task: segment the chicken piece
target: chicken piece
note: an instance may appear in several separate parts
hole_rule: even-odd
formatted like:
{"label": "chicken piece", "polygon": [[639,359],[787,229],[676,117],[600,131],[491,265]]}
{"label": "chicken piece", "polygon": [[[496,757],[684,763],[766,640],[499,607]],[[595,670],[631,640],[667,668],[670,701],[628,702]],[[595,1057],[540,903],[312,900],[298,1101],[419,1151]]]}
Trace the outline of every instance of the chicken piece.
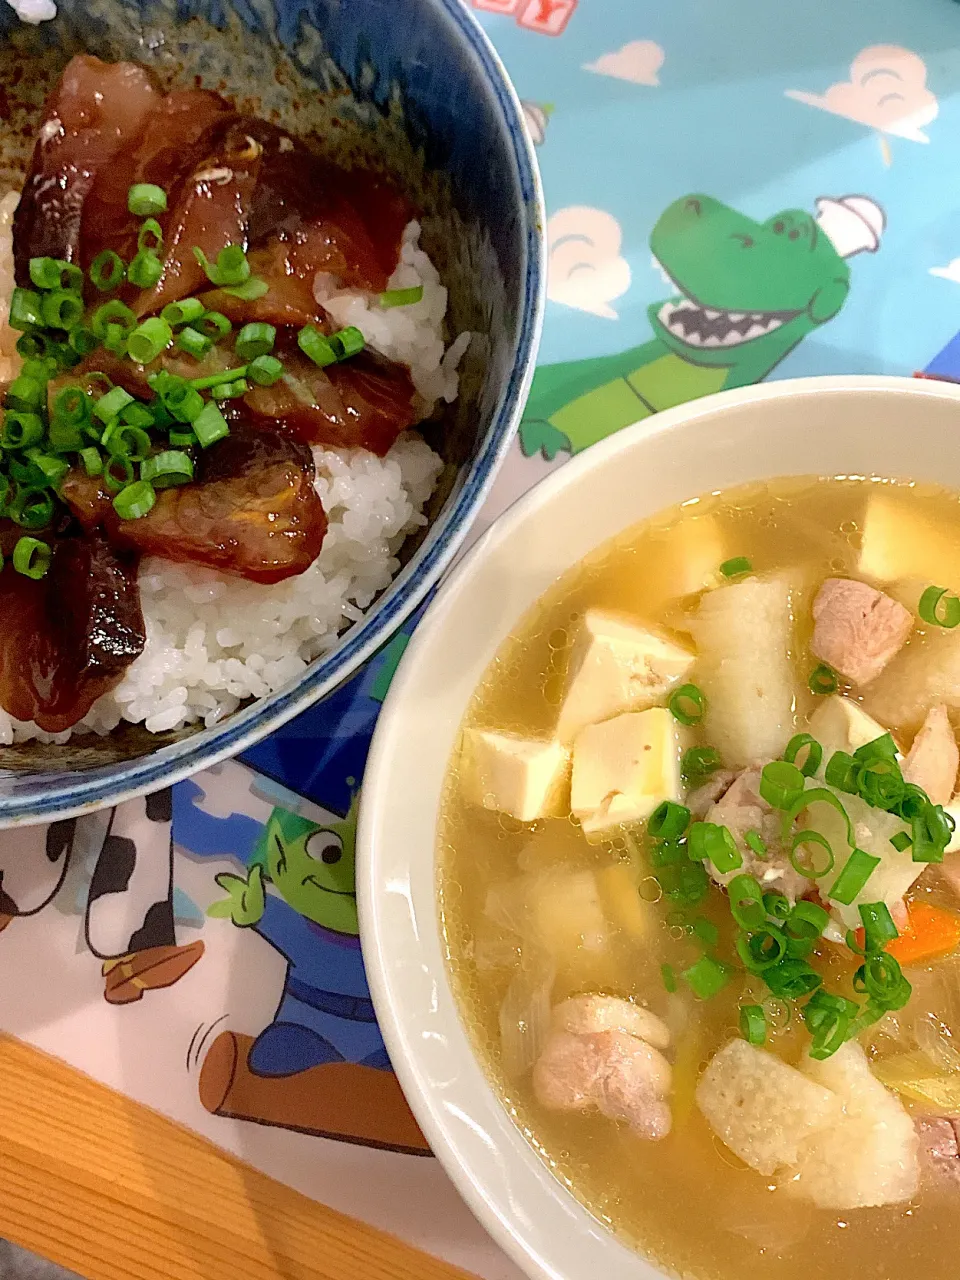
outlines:
{"label": "chicken piece", "polygon": [[931,708],[902,765],[902,773],[905,780],[922,788],[934,804],[947,806],[953,795],[960,758],[960,753],[945,705],[941,704]]}
{"label": "chicken piece", "polygon": [[[782,893],[793,903],[812,887],[812,882],[798,873],[791,864],[788,851],[782,843],[781,832],[782,814],[771,807],[759,794],[761,770],[749,769],[740,773],[729,788],[706,812],[704,821],[727,827],[735,839],[743,860],[743,866],[726,873],[719,873],[708,860],[706,867],[711,876],[718,884],[725,885],[737,874],[748,873],[757,878],[765,890]],[[766,856],[760,857],[746,842],[745,837],[750,830],[758,833],[766,846]]]}
{"label": "chicken piece", "polygon": [[913,626],[913,616],[900,603],[865,583],[850,579],[831,578],[824,581],[813,603],[814,632],[810,647],[813,654],[839,672],[854,685],[863,686],[876,678],[903,646]]}
{"label": "chicken piece", "polygon": [[920,1116],[915,1121],[923,1168],[933,1181],[945,1189],[960,1190],[960,1119]]}
{"label": "chicken piece", "polygon": [[602,995],[582,995],[566,999],[554,1008],[552,1020],[554,1028],[576,1034],[586,1034],[616,1031],[641,1039],[656,1049],[666,1049],[670,1041],[670,1032],[661,1019],[647,1009],[620,998]]}
{"label": "chicken piece", "polygon": [[551,1032],[544,1049],[533,1070],[534,1091],[540,1103],[551,1110],[577,1111],[595,1108],[610,1119],[626,1121],[638,1136],[651,1140],[659,1140],[666,1136],[671,1126],[670,1108],[664,1099],[670,1085],[670,1066],[656,1049],[637,1037],[618,1031],[578,1034],[560,1030]]}

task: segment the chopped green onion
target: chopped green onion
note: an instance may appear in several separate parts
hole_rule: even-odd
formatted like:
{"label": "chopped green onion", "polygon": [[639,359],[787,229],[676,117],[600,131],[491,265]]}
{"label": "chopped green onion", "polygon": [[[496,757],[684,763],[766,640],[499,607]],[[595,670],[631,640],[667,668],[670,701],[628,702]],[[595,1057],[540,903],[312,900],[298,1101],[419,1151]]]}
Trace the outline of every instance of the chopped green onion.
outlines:
{"label": "chopped green onion", "polygon": [[119,300],[112,300],[98,307],[92,318],[91,325],[94,334],[102,340],[107,336],[107,330],[110,325],[120,325],[124,340],[136,325],[136,317],[131,309]]}
{"label": "chopped green onion", "polygon": [[96,476],[101,474],[103,469],[103,463],[99,450],[93,447],[88,447],[80,450],[80,457],[85,473],[89,476]]}
{"label": "chopped green onion", "polygon": [[422,300],[424,291],[423,285],[413,287],[389,290],[382,292],[378,299],[379,305],[383,308],[412,305]]}
{"label": "chopped green onion", "polygon": [[960,600],[956,596],[947,594],[948,588],[930,586],[922,593],[918,607],[918,614],[923,621],[929,624],[948,629],[954,629],[960,622]]}
{"label": "chopped green onion", "polygon": [[9,516],[15,523],[24,528],[35,529],[42,528],[49,524],[53,516],[55,507],[54,498],[47,488],[38,486],[21,488],[9,507]]}
{"label": "chopped green onion", "polygon": [[68,344],[79,356],[83,357],[94,351],[99,344],[97,339],[91,330],[82,325],[75,325],[68,334]]}
{"label": "chopped green onion", "polygon": [[783,757],[786,762],[795,764],[800,751],[806,748],[806,755],[803,764],[798,766],[805,777],[812,777],[820,767],[823,756],[823,749],[820,743],[809,734],[801,732],[790,739],[784,752]]}
{"label": "chopped green onion", "polygon": [[251,271],[250,264],[242,247],[238,245],[228,245],[219,252],[216,263],[212,264],[200,248],[194,247],[193,254],[210,281],[215,285],[221,287],[234,287],[243,285],[250,277]]}
{"label": "chopped green onion", "polygon": [[797,938],[809,939],[814,941],[821,936],[830,919],[829,912],[814,902],[800,899],[794,906],[786,919],[784,927],[788,935]]}
{"label": "chopped green onion", "polygon": [[745,873],[733,877],[727,886],[731,912],[738,925],[748,933],[763,929],[766,923],[766,914],[762,900],[762,892],[760,886],[754,877]]}
{"label": "chopped green onion", "polygon": [[196,359],[202,358],[213,345],[213,339],[203,334],[189,325],[185,325],[178,333],[176,339],[176,345],[181,349]]}
{"label": "chopped green onion", "polygon": [[69,464],[61,458],[51,454],[42,452],[38,447],[27,450],[27,455],[42,474],[50,487],[56,488],[69,469]]}
{"label": "chopped green onion", "polygon": [[885,902],[860,904],[858,908],[864,929],[866,951],[879,951],[900,935]]}
{"label": "chopped green onion", "polygon": [[43,296],[41,308],[43,317],[49,328],[69,330],[82,320],[84,309],[83,301],[79,294],[62,289],[58,289],[47,293]]}
{"label": "chopped green onion", "polygon": [[283,374],[283,365],[277,358],[271,355],[262,355],[253,359],[247,367],[247,376],[250,381],[260,386],[273,386]]}
{"label": "chopped green onion", "polygon": [[860,764],[852,755],[842,751],[836,751],[831,757],[825,769],[824,778],[828,785],[842,791],[852,794],[856,794],[858,790],[858,780]]}
{"label": "chopped green onion", "polygon": [[52,557],[52,550],[47,544],[29,536],[23,536],[18,539],[13,552],[13,566],[16,572],[33,579],[38,580],[47,573]]}
{"label": "chopped green onion", "polygon": [[231,322],[222,313],[210,310],[191,323],[195,329],[216,341],[230,333],[232,329]]}
{"label": "chopped green onion", "polygon": [[851,905],[855,898],[861,893],[873,872],[882,860],[873,856],[858,848],[855,848],[828,892],[828,897],[844,905]]}
{"label": "chopped green onion", "polygon": [[859,994],[867,994],[886,1010],[894,1011],[904,1006],[912,993],[911,985],[904,976],[897,960],[886,952],[878,952],[867,956],[853,977],[853,988]]}
{"label": "chopped green onion", "polygon": [[[803,830],[794,836],[791,843],[790,860],[792,866],[797,873],[807,878],[816,879],[829,874],[835,864],[835,857],[829,841],[819,832],[812,830]],[[818,861],[813,854],[808,852],[807,859],[801,859],[799,851],[804,848],[809,850],[811,846],[817,846],[826,852],[826,858]]]}
{"label": "chopped green onion", "polygon": [[167,196],[163,189],[155,184],[145,183],[138,183],[131,186],[128,193],[128,211],[138,217],[146,217],[164,212],[167,208]]}
{"label": "chopped green onion", "polygon": [[668,800],[663,802],[654,810],[648,822],[648,832],[652,838],[670,840],[681,837],[686,830],[690,820],[690,811],[682,805]]}
{"label": "chopped green onion", "polygon": [[82,293],[84,279],[82,271],[74,265],[65,261],[48,257],[36,257],[29,260],[29,273],[31,281],[37,288],[45,290],[66,290],[76,293]]}
{"label": "chopped green onion", "polygon": [[167,304],[161,312],[161,318],[174,329],[191,324],[205,314],[205,306],[198,298],[189,297],[179,301]]}
{"label": "chopped green onion", "polygon": [[194,465],[189,455],[179,450],[161,452],[147,459],[141,464],[140,475],[141,480],[151,482],[155,489],[175,486],[190,482],[194,477]]}
{"label": "chopped green onion", "polygon": [[727,578],[734,578],[752,572],[752,565],[749,559],[741,556],[729,559],[720,565],[720,573]]}
{"label": "chopped green onion", "polygon": [[911,822],[928,808],[930,801],[925,792],[917,784],[907,783],[897,808],[898,815],[906,822]]}
{"label": "chopped green onion", "polygon": [[240,286],[227,287],[223,288],[223,292],[244,301],[254,301],[266,295],[269,291],[269,287],[266,281],[258,277],[252,276]]}
{"label": "chopped green onion", "polygon": [[788,918],[792,910],[789,899],[784,895],[774,892],[764,894],[763,902],[767,915],[778,921],[783,921]]}
{"label": "chopped green onion", "polygon": [[912,821],[911,828],[912,858],[914,862],[942,862],[946,848],[950,841],[953,831],[948,818],[941,806],[935,806],[929,803]]}
{"label": "chopped green onion", "polygon": [[273,325],[265,323],[249,323],[242,328],[237,337],[235,346],[236,354],[241,360],[248,362],[259,356],[270,353],[274,346],[276,338],[276,330]]}
{"label": "chopped green onion", "polygon": [[[211,401],[206,404],[200,414],[194,419],[192,426],[198,442],[202,448],[206,448],[229,434],[229,427],[222,413],[217,404]],[[175,443],[172,432],[171,443]]]}
{"label": "chopped green onion", "polygon": [[4,416],[2,428],[0,428],[0,445],[5,449],[18,449],[25,448],[40,441],[44,434],[43,422],[39,415],[27,412],[8,411]]}
{"label": "chopped green onion", "polygon": [[327,338],[319,330],[312,326],[305,326],[299,331],[297,341],[302,352],[318,367],[324,368],[337,362],[337,355]]}
{"label": "chopped green onion", "polygon": [[143,223],[139,232],[137,244],[139,252],[148,251],[160,254],[163,249],[163,231],[159,223],[153,217],[148,217]]}
{"label": "chopped green onion", "polygon": [[329,336],[328,341],[335,352],[338,361],[342,361],[361,352],[365,346],[365,340],[361,331],[354,326],[348,326]]}
{"label": "chopped green onion", "polygon": [[156,495],[153,487],[147,480],[141,479],[127,485],[118,492],[113,500],[113,506],[118,516],[123,520],[139,519],[147,515],[156,503]]}
{"label": "chopped green onion", "polygon": [[848,844],[853,848],[854,840],[853,828],[848,814],[842,803],[834,793],[824,788],[816,787],[804,791],[784,814],[782,821],[782,834],[786,837],[795,818],[803,811],[815,804],[826,804],[835,810],[844,821]]}
{"label": "chopped green onion", "polygon": [[109,249],[105,249],[94,258],[90,268],[90,277],[95,287],[101,292],[110,292],[117,288],[123,281],[125,277],[125,265],[117,253]]}
{"label": "chopped green onion", "polygon": [[97,401],[93,410],[94,414],[105,424],[109,424],[127,406],[133,403],[134,397],[121,387],[115,386]]}
{"label": "chopped green onion", "polygon": [[811,673],[808,679],[808,687],[813,694],[820,696],[830,695],[836,692],[839,684],[838,678],[833,669],[821,662]]}
{"label": "chopped green onion", "polygon": [[54,418],[49,425],[47,437],[50,448],[58,452],[71,452],[80,450],[83,446],[83,438],[77,425],[62,419]]}
{"label": "chopped green onion", "polygon": [[720,875],[738,869],[742,864],[742,857],[729,830],[724,826],[695,821],[690,827],[688,833],[688,846],[690,858],[698,861],[709,858]]}
{"label": "chopped green onion", "polygon": [[661,976],[664,986],[668,993],[672,994],[677,991],[677,982],[675,973],[672,966],[666,963],[661,965]]}
{"label": "chopped green onion", "polygon": [[211,396],[216,402],[241,397],[250,389],[247,380],[242,378],[231,382],[222,382],[211,389]]}
{"label": "chopped green onion", "polygon": [[860,766],[857,778],[858,789],[861,796],[872,807],[890,811],[898,807],[905,789],[905,784],[897,761],[887,758],[875,758]]}
{"label": "chopped green onion", "polygon": [[11,328],[22,331],[34,328],[45,328],[47,323],[43,314],[43,299],[39,293],[20,287],[14,289],[11,300],[8,321]]}
{"label": "chopped green onion", "polygon": [[180,422],[192,423],[204,409],[204,402],[198,391],[189,383],[181,379],[171,377],[163,381],[159,394],[163,403],[174,419]]}
{"label": "chopped green onion", "polygon": [[689,726],[697,725],[702,721],[706,708],[706,701],[702,692],[696,685],[689,683],[681,686],[672,693],[668,701],[668,708],[675,719],[682,724]]}
{"label": "chopped green onion", "polygon": [[106,326],[106,332],[103,339],[103,344],[105,348],[118,356],[125,355],[127,331],[121,323],[111,323]]}
{"label": "chopped green onion", "polygon": [[750,850],[760,858],[766,858],[768,852],[766,844],[759,833],[754,830],[748,830],[744,836],[744,842]]}
{"label": "chopped green onion", "polygon": [[779,810],[788,810],[804,793],[804,775],[797,766],[786,761],[771,761],[762,768],[758,794],[772,807]]}
{"label": "chopped green onion", "polygon": [[775,996],[786,999],[798,999],[813,992],[822,985],[822,977],[804,960],[787,956],[774,965],[765,968],[762,972],[763,980]]}
{"label": "chopped green onion", "polygon": [[812,1042],[808,1055],[815,1060],[824,1060],[834,1054],[849,1038],[851,1025],[859,1007],[853,1002],[818,989],[803,1008],[803,1017],[812,1035]]}
{"label": "chopped green onion", "polygon": [[135,401],[123,409],[120,415],[122,422],[131,426],[149,429],[154,425],[154,415],[150,408],[139,402]]}
{"label": "chopped green onion", "polygon": [[854,751],[853,755],[856,760],[862,763],[868,763],[878,760],[896,761],[897,749],[891,733],[885,733],[871,740]]}
{"label": "chopped green onion", "polygon": [[152,250],[145,249],[138,252],[130,264],[127,273],[129,282],[138,288],[145,289],[153,288],[158,282],[163,274],[163,265],[157,253]]}
{"label": "chopped green onion", "polygon": [[736,940],[736,948],[746,968],[752,972],[761,973],[779,963],[786,954],[787,940],[780,930],[774,926],[767,926],[748,935],[740,935]]}
{"label": "chopped green onion", "polygon": [[198,440],[193,431],[188,429],[187,431],[180,431],[170,430],[168,437],[170,444],[180,448],[192,447],[198,445]]}
{"label": "chopped green onion", "polygon": [[45,396],[45,384],[32,377],[22,373],[9,384],[4,402],[6,406],[17,410],[32,411],[39,409],[43,404]]}
{"label": "chopped green onion", "polygon": [[692,927],[695,936],[708,948],[715,946],[719,938],[719,930],[715,923],[702,915],[695,920]]}
{"label": "chopped green onion", "polygon": [[136,362],[145,365],[157,358],[172,340],[172,328],[161,318],[155,316],[144,321],[130,335],[127,342],[128,355]]}
{"label": "chopped green onion", "polygon": [[[676,861],[661,860],[656,878],[665,897],[681,905],[690,907],[698,905],[708,894],[710,882],[704,867],[699,862],[694,862],[683,856],[682,847]],[[668,841],[659,847],[661,852],[670,846]]]}
{"label": "chopped green onion", "polygon": [[47,335],[41,332],[24,332],[18,339],[16,343],[16,351],[24,360],[43,359],[52,359],[58,365],[51,348],[55,346]]}
{"label": "chopped green onion", "polygon": [[684,782],[689,785],[694,785],[699,783],[719,768],[721,764],[721,758],[719,754],[713,747],[701,747],[689,748],[683,755],[681,762],[681,775]]}
{"label": "chopped green onion", "polygon": [[149,457],[152,446],[151,438],[145,430],[134,425],[120,423],[111,432],[108,438],[104,438],[102,442],[112,456],[125,457],[134,462],[142,462]]}
{"label": "chopped green onion", "polygon": [[133,462],[127,457],[112,455],[103,462],[103,477],[105,486],[109,492],[115,494],[134,481],[135,475]]}
{"label": "chopped green onion", "polygon": [[705,1000],[711,998],[720,992],[730,982],[734,971],[728,966],[709,956],[704,955],[690,967],[682,972],[682,976],[698,998]]}
{"label": "chopped green onion", "polygon": [[759,1046],[765,1043],[767,1031],[766,1017],[762,1006],[754,1004],[740,1006],[740,1028],[742,1036],[752,1045]]}
{"label": "chopped green onion", "polygon": [[901,831],[894,834],[890,839],[891,845],[899,852],[903,852],[912,845],[912,838],[906,831]]}

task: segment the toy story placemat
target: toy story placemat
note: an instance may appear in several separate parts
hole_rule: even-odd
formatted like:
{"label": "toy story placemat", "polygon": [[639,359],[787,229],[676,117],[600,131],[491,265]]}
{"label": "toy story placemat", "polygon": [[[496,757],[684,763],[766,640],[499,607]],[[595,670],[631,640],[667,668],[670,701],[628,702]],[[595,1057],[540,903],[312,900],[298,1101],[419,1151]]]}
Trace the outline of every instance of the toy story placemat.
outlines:
{"label": "toy story placemat", "polygon": [[[954,0],[808,0],[796,7],[754,0],[471,0],[517,85],[542,166],[548,211],[549,297],[541,358],[518,438],[473,536],[548,471],[626,424],[697,397],[769,378],[844,372],[902,373],[960,380],[960,9]],[[514,1280],[519,1274],[473,1221],[428,1150],[390,1069],[364,977],[353,892],[355,815],[367,750],[378,711],[409,634],[409,627],[351,683],[238,760],[118,810],[0,836],[0,1027],[196,1131],[277,1179],[492,1280]]]}

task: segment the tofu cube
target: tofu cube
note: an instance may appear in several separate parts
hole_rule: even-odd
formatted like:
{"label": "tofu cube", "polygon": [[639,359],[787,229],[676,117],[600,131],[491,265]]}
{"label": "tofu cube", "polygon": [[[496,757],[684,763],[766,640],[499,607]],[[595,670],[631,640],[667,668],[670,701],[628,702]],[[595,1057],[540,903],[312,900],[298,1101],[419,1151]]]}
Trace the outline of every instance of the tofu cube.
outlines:
{"label": "tofu cube", "polygon": [[498,732],[471,728],[464,731],[460,759],[461,786],[467,801],[507,814],[522,822],[532,822],[541,817],[560,816],[565,812],[570,760],[569,752],[557,742],[535,740]]}
{"label": "tofu cube", "polygon": [[833,752],[842,751],[851,754],[865,744],[885,734],[887,730],[860,707],[856,702],[838,695],[833,695],[823,700],[810,718],[808,731],[822,745],[824,753],[822,767],[824,768]]}
{"label": "tofu cube", "polygon": [[645,710],[661,700],[667,691],[688,672],[695,659],[693,653],[645,628],[615,614],[599,609],[588,609],[571,656],[566,694],[558,718],[557,737],[564,744],[570,744],[583,728],[625,712]]}
{"label": "tofu cube", "polygon": [[680,800],[682,793],[680,766],[682,743],[680,727],[666,708],[652,708],[641,712],[629,712],[583,729],[574,744],[571,792],[571,807],[588,839],[601,837],[618,826],[645,820],[663,800]]}
{"label": "tofu cube", "polygon": [[947,586],[954,591],[960,588],[960,540],[944,523],[939,523],[916,507],[916,498],[908,501],[897,496],[896,492],[874,487],[867,504],[858,569],[860,574],[881,583],[907,579],[918,579]]}

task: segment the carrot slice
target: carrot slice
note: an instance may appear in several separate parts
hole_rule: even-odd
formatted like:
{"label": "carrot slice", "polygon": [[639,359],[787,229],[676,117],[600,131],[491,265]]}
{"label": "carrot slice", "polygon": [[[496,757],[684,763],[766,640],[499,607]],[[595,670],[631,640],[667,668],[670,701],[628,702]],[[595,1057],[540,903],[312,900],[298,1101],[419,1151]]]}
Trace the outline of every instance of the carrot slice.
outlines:
{"label": "carrot slice", "polygon": [[[955,912],[921,901],[907,903],[908,924],[900,930],[900,935],[886,946],[885,950],[902,965],[913,965],[926,962],[949,954],[960,948],[960,916]],[[857,943],[861,948],[864,944],[864,931],[860,928],[856,933]]]}

